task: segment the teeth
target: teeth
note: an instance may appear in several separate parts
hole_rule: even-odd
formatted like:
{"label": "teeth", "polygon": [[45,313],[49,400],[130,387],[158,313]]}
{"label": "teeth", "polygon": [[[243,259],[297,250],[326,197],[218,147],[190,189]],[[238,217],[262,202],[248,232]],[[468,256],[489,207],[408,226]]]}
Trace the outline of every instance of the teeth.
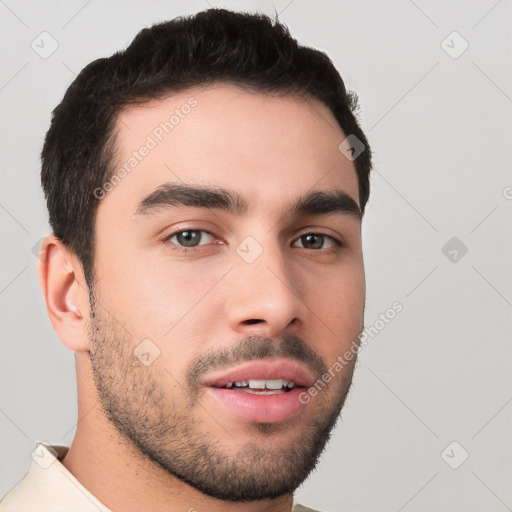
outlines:
{"label": "teeth", "polygon": [[250,379],[248,382],[249,388],[254,389],[265,389],[266,385],[266,381],[264,380],[256,380]]}
{"label": "teeth", "polygon": [[261,390],[280,390],[284,388],[292,389],[296,384],[292,381],[288,381],[284,379],[278,378],[280,379],[267,379],[269,380],[251,379],[242,381],[230,382],[226,383],[225,387],[228,388],[234,387],[239,388],[245,388]]}
{"label": "teeth", "polygon": [[271,389],[280,389],[284,386],[286,386],[285,381],[282,380],[284,379],[273,379],[271,380],[267,380],[266,383],[266,388]]}

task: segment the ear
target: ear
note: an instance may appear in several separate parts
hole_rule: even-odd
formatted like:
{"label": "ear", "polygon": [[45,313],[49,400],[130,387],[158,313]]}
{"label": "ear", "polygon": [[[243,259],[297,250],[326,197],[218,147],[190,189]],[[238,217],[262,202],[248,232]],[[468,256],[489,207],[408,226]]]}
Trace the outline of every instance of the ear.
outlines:
{"label": "ear", "polygon": [[87,324],[89,308],[89,297],[88,290],[84,277],[83,269],[77,257],[53,235],[49,235],[43,241],[40,248],[38,269],[40,282],[46,303],[50,320],[62,343],[70,349],[76,352],[88,351],[89,347]]}

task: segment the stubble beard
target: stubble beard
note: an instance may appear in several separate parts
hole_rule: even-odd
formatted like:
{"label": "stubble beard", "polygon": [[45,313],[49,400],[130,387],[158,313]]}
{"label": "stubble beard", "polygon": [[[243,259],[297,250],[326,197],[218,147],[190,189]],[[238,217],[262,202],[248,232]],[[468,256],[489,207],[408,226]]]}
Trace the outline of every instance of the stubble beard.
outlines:
{"label": "stubble beard", "polygon": [[[301,360],[319,376],[327,370],[326,363],[297,336],[282,337],[283,343],[252,338],[244,340],[233,350],[212,354],[209,359],[202,356],[188,366],[187,381],[180,383],[180,389],[188,396],[180,402],[170,399],[162,383],[163,377],[156,365],[144,366],[132,353],[138,341],[100,309],[95,309],[95,301],[92,295],[90,326],[90,358],[98,399],[107,418],[115,427],[124,441],[141,455],[175,477],[208,496],[230,502],[246,502],[276,498],[295,491],[316,466],[319,458],[332,434],[350,389],[357,355],[328,387],[317,394],[317,409],[310,422],[284,446],[273,447],[272,436],[281,435],[290,420],[277,424],[248,423],[242,435],[254,438],[235,451],[228,449],[213,433],[223,425],[228,441],[241,433],[219,416],[217,411],[207,411],[215,429],[195,420],[194,414],[198,407],[197,389],[190,389],[200,367],[204,373],[209,362],[220,361],[223,355],[234,360],[260,359],[278,356]],[[314,404],[313,399],[307,408]]]}

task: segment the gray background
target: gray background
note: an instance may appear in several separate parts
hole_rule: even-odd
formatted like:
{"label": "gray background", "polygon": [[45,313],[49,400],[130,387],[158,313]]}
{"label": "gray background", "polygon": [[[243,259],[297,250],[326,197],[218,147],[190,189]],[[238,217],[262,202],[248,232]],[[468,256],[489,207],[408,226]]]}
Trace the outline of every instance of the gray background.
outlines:
{"label": "gray background", "polygon": [[[361,93],[362,123],[375,153],[372,194],[363,226],[367,287],[366,324],[371,325],[397,300],[404,309],[363,348],[351,393],[335,433],[317,469],[296,494],[299,501],[325,511],[503,511],[512,508],[512,445],[511,326],[512,291],[510,214],[512,209],[511,140],[512,87],[511,2],[507,0],[457,1],[274,1],[211,2],[211,5],[274,13],[274,6],[297,39],[329,53],[349,87]],[[25,475],[36,439],[69,445],[74,433],[77,413],[73,353],[61,345],[49,322],[38,281],[33,247],[48,231],[45,206],[39,183],[39,154],[51,112],[78,71],[90,61],[125,47],[140,28],[157,21],[204,9],[210,2],[23,1],[0,0],[0,51],[1,165],[0,220],[2,239],[0,286],[1,332],[0,375],[0,497]],[[52,55],[40,55],[51,48],[53,38],[59,45]]]}

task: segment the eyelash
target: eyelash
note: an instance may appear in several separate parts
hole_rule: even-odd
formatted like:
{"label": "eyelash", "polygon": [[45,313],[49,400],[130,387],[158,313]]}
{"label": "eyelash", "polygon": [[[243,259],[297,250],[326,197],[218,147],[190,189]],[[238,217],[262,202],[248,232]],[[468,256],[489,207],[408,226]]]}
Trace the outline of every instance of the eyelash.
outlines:
{"label": "eyelash", "polygon": [[[177,231],[165,236],[161,241],[166,244],[171,244],[176,246],[175,250],[180,252],[187,253],[192,252],[203,246],[209,244],[205,244],[191,247],[184,247],[170,241],[171,238],[182,233],[193,231],[191,232],[205,233],[213,237],[216,237],[210,231],[199,229],[186,229]],[[334,246],[326,249],[309,249],[316,252],[333,250],[338,249],[344,246],[344,243],[332,236],[322,232],[313,232],[308,232],[301,235],[293,242],[295,243],[303,237],[309,235],[319,235],[329,239],[334,243]],[[304,247],[298,247],[306,249],[308,249]]]}

